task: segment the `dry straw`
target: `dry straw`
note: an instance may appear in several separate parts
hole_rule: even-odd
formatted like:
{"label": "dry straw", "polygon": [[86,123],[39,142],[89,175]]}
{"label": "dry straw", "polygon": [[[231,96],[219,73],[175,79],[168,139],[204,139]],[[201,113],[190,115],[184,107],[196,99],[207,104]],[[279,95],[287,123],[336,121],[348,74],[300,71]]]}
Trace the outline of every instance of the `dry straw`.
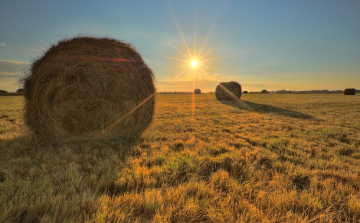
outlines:
{"label": "dry straw", "polygon": [[240,99],[241,95],[241,85],[238,83],[234,81],[230,81],[232,82],[222,82],[217,86],[215,91],[215,95],[218,100],[236,100]]}
{"label": "dry straw", "polygon": [[59,142],[78,141],[93,139],[123,139],[130,140],[138,138],[153,120],[155,97],[154,75],[144,62],[140,54],[130,45],[114,39],[86,37],[76,37],[72,39],[66,39],[51,47],[43,56],[33,63],[31,72],[25,80],[24,90],[26,102],[25,121],[28,126],[35,134],[36,138]]}

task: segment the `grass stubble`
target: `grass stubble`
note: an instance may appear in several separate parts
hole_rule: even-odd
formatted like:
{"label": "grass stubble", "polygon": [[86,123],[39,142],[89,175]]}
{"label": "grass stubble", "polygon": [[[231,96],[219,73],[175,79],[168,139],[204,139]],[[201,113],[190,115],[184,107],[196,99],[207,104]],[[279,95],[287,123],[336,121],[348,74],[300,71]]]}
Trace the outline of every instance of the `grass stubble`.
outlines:
{"label": "grass stubble", "polygon": [[0,97],[0,222],[355,222],[360,220],[360,130],[360,97],[339,95],[243,95],[242,102],[218,102],[213,94],[195,95],[195,107],[193,103],[193,95],[158,95],[155,121],[137,142],[111,141],[94,141],[79,143],[53,144],[35,144],[31,141],[23,121],[23,97]]}

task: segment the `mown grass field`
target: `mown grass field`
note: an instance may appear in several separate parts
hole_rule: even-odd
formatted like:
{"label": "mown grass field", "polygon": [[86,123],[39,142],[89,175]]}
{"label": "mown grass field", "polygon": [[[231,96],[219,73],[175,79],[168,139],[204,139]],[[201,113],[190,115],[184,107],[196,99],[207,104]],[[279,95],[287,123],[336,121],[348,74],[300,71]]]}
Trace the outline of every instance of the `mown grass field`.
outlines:
{"label": "mown grass field", "polygon": [[189,95],[169,95],[161,94],[157,96],[156,114],[154,122],[136,143],[96,141],[84,143],[71,143],[59,145],[45,144],[37,145],[30,141],[22,117],[23,97],[0,97],[0,222],[228,222],[355,222],[360,220],[360,96],[328,95],[301,95],[245,94],[240,102],[218,102],[213,94]]}

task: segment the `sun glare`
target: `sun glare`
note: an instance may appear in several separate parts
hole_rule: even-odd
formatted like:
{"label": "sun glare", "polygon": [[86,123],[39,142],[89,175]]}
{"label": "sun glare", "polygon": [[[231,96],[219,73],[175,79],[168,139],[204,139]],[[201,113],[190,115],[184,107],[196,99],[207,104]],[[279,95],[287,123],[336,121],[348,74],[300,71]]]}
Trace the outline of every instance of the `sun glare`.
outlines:
{"label": "sun glare", "polygon": [[211,26],[205,37],[200,45],[197,44],[197,39],[196,30],[197,26],[196,22],[197,16],[196,11],[194,17],[194,29],[193,44],[189,45],[187,41],[174,12],[169,0],[164,0],[167,6],[173,21],[178,32],[179,36],[183,43],[184,48],[179,48],[179,46],[173,44],[169,41],[167,41],[169,45],[173,47],[180,55],[174,57],[155,53],[160,56],[176,61],[180,62],[178,68],[175,68],[177,73],[172,80],[190,81],[193,83],[193,87],[195,90],[196,85],[200,85],[205,76],[212,76],[208,72],[213,69],[215,64],[214,61],[219,59],[222,57],[213,57],[211,56],[213,52],[218,46],[212,46],[209,50],[206,46],[211,35],[223,10],[226,0],[215,16],[215,20]]}
{"label": "sun glare", "polygon": [[198,62],[195,60],[191,61],[192,68],[193,66],[194,68],[198,66]]}

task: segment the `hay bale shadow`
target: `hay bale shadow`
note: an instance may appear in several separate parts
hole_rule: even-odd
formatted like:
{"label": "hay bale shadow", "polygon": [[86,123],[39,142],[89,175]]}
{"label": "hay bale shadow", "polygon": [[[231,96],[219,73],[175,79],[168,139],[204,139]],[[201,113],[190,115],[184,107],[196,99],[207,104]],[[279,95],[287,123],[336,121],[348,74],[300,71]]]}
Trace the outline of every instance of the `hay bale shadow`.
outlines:
{"label": "hay bale shadow", "polygon": [[[9,194],[8,198],[0,200],[3,205],[0,214],[0,219],[13,219],[8,222],[38,222],[40,218],[47,216],[51,219],[56,219],[60,222],[68,222],[73,216],[77,216],[81,213],[90,216],[97,211],[97,202],[98,198],[105,194],[113,192],[113,183],[117,178],[118,174],[123,168],[127,158],[138,152],[140,140],[130,142],[122,140],[114,141],[105,140],[82,143],[78,142],[74,143],[52,144],[46,143],[40,144],[32,142],[32,137],[28,136],[24,136],[14,139],[0,142],[0,185],[3,191]],[[36,201],[30,205],[23,205],[23,203],[30,203]],[[15,199],[20,196],[24,199]],[[75,208],[69,209],[69,205]]]}
{"label": "hay bale shadow", "polygon": [[256,103],[242,100],[238,100],[240,101],[219,101],[223,104],[237,108],[243,110],[251,111],[256,112],[262,114],[271,114],[271,113],[288,117],[302,119],[316,119],[315,117],[299,112],[291,110],[276,107],[269,105]]}

